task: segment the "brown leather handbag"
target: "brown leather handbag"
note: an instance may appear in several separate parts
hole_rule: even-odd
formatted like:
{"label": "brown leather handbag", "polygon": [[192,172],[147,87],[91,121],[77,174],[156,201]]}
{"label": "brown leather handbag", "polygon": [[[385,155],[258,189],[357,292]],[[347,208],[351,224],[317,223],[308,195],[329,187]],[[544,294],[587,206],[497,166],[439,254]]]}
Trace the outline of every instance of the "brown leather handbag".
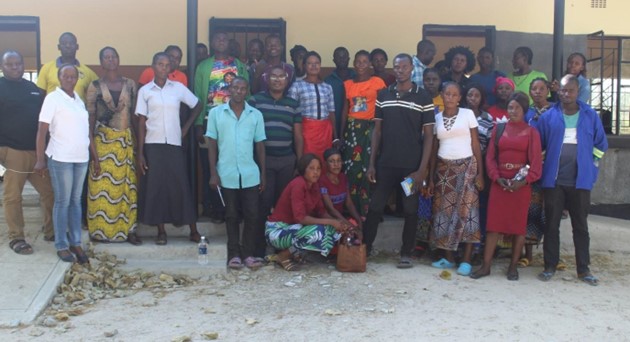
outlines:
{"label": "brown leather handbag", "polygon": [[358,244],[352,244],[353,239],[348,239],[348,236],[344,234],[339,242],[337,256],[337,262],[336,267],[339,272],[350,272],[361,273],[366,271],[367,258],[366,251],[366,245],[362,243]]}

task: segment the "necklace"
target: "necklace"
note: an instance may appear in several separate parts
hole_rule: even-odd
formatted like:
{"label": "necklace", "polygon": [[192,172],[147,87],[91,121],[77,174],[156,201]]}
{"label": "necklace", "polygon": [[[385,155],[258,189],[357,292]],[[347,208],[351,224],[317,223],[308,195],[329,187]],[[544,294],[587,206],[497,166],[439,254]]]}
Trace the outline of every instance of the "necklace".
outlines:
{"label": "necklace", "polygon": [[447,131],[450,131],[452,128],[457,118],[458,114],[456,114],[450,117],[443,116],[443,120],[444,126]]}

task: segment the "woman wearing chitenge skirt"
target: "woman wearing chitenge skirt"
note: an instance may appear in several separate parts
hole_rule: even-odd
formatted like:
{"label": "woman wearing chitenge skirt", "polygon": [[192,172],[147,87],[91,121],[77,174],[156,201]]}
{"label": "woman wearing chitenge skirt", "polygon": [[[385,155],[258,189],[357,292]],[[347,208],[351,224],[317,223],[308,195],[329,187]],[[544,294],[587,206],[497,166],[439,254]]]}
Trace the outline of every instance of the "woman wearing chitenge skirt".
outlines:
{"label": "woman wearing chitenge skirt", "polygon": [[433,194],[433,221],[431,240],[436,247],[445,251],[445,257],[433,263],[433,267],[446,269],[455,267],[455,253],[460,243],[464,243],[464,255],[457,271],[458,274],[468,276],[472,270],[470,262],[473,244],[480,242],[479,211],[478,191],[484,187],[484,179],[483,164],[478,136],[478,123],[473,110],[458,107],[462,96],[462,91],[458,83],[448,82],[444,85],[442,92],[445,107],[444,111],[436,115],[429,187],[429,193]]}
{"label": "woman wearing chitenge skirt", "polygon": [[[164,223],[190,224],[190,240],[196,242],[201,241],[196,226],[195,202],[193,198],[191,186],[187,176],[185,157],[182,147],[182,139],[188,132],[190,127],[201,111],[201,106],[196,96],[180,83],[169,80],[167,76],[171,69],[170,57],[165,53],[156,53],[153,58],[152,68],[155,74],[154,80],[139,89],[136,110],[139,119],[138,128],[138,166],[141,172],[139,207],[138,213],[139,221],[149,225],[158,225],[157,245],[166,245],[167,239]],[[191,113],[184,126],[180,128],[179,108],[182,102],[192,109]]]}
{"label": "woman wearing chitenge skirt", "polygon": [[92,163],[92,171],[89,175],[88,184],[87,219],[90,238],[97,241],[110,242],[120,242],[127,241],[135,245],[142,244],[136,234],[137,220],[137,185],[134,150],[135,142],[136,120],[133,116],[136,102],[137,89],[134,81],[120,76],[118,69],[119,65],[119,55],[113,47],[104,47],[99,54],[101,65],[105,73],[100,79],[91,83],[87,91],[87,109],[89,114]]}

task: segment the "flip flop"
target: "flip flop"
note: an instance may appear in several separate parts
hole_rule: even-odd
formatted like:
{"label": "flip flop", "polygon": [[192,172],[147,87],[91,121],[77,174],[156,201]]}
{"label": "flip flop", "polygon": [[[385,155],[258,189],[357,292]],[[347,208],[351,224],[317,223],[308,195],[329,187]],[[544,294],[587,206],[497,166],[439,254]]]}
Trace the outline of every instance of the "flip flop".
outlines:
{"label": "flip flop", "polygon": [[157,244],[155,245],[166,245],[167,243],[167,235],[164,233],[158,233],[158,235],[155,243]]}
{"label": "flip flop", "polygon": [[528,267],[530,263],[528,258],[523,258],[519,260],[517,264],[517,267],[523,268]]}
{"label": "flip flop", "polygon": [[448,261],[447,259],[443,258],[433,263],[432,262],[432,267],[443,269],[452,268],[456,267],[455,266],[455,264]]}
{"label": "flip flop", "polygon": [[555,274],[555,270],[544,270],[544,271],[538,274],[537,278],[542,281],[546,282],[550,280]]}
{"label": "flip flop", "polygon": [[263,262],[257,258],[251,257],[252,256],[248,257],[244,260],[244,262],[245,266],[250,269],[255,270],[256,270],[264,266]]}
{"label": "flip flop", "polygon": [[490,271],[483,273],[485,272],[481,272],[481,268],[476,271],[470,274],[470,278],[475,279],[479,279],[483,277],[489,276],[491,273]]}
{"label": "flip flop", "polygon": [[189,240],[193,242],[199,243],[201,240],[201,236],[198,232],[189,235]]}
{"label": "flip flop", "polygon": [[413,266],[413,265],[410,258],[405,256],[401,257],[396,267],[400,269],[405,269],[412,268]]}
{"label": "flip flop", "polygon": [[65,262],[74,262],[75,260],[75,258],[73,254],[68,250],[59,250],[61,251],[57,251],[57,254],[60,259]]}
{"label": "flip flop", "polygon": [[457,274],[464,276],[468,276],[470,275],[472,271],[472,267],[469,263],[463,262],[461,262],[457,270]]}
{"label": "flip flop", "polygon": [[597,286],[600,284],[599,283],[598,279],[589,272],[585,273],[580,275],[578,275],[578,279],[592,286]]}
{"label": "flip flop", "polygon": [[234,257],[230,259],[228,263],[228,268],[236,270],[239,270],[243,268],[243,266],[244,266],[240,257]]}
{"label": "flip flop", "polygon": [[9,247],[16,253],[22,255],[28,255],[33,254],[33,250],[32,246],[22,239],[15,239],[10,242]]}

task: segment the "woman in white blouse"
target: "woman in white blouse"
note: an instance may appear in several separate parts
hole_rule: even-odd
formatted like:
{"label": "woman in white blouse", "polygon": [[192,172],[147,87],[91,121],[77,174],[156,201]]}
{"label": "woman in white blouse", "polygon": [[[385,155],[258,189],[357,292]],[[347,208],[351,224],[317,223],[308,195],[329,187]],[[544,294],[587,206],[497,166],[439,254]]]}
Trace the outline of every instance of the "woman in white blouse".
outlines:
{"label": "woman in white blouse", "polygon": [[[61,85],[54,91],[46,96],[40,114],[36,145],[37,162],[34,168],[35,172],[42,175],[48,167],[54,194],[53,219],[55,238],[55,248],[60,259],[67,262],[73,262],[76,256],[78,262],[84,264],[90,261],[81,246],[81,197],[89,160],[89,128],[88,113],[82,100],[74,90],[79,74],[77,68],[69,63],[59,67],[58,76]],[[50,132],[50,140],[46,147],[46,137]]]}
{"label": "woman in white blouse", "polygon": [[431,233],[431,240],[436,247],[445,251],[445,257],[431,264],[438,268],[455,268],[455,255],[460,243],[464,243],[464,255],[456,273],[467,276],[472,272],[470,261],[473,243],[480,242],[479,210],[478,191],[484,187],[483,164],[477,130],[478,123],[473,112],[469,109],[459,107],[462,91],[457,83],[449,82],[444,85],[442,92],[444,111],[437,114],[435,127],[429,186],[429,190],[433,195],[433,225]]}

